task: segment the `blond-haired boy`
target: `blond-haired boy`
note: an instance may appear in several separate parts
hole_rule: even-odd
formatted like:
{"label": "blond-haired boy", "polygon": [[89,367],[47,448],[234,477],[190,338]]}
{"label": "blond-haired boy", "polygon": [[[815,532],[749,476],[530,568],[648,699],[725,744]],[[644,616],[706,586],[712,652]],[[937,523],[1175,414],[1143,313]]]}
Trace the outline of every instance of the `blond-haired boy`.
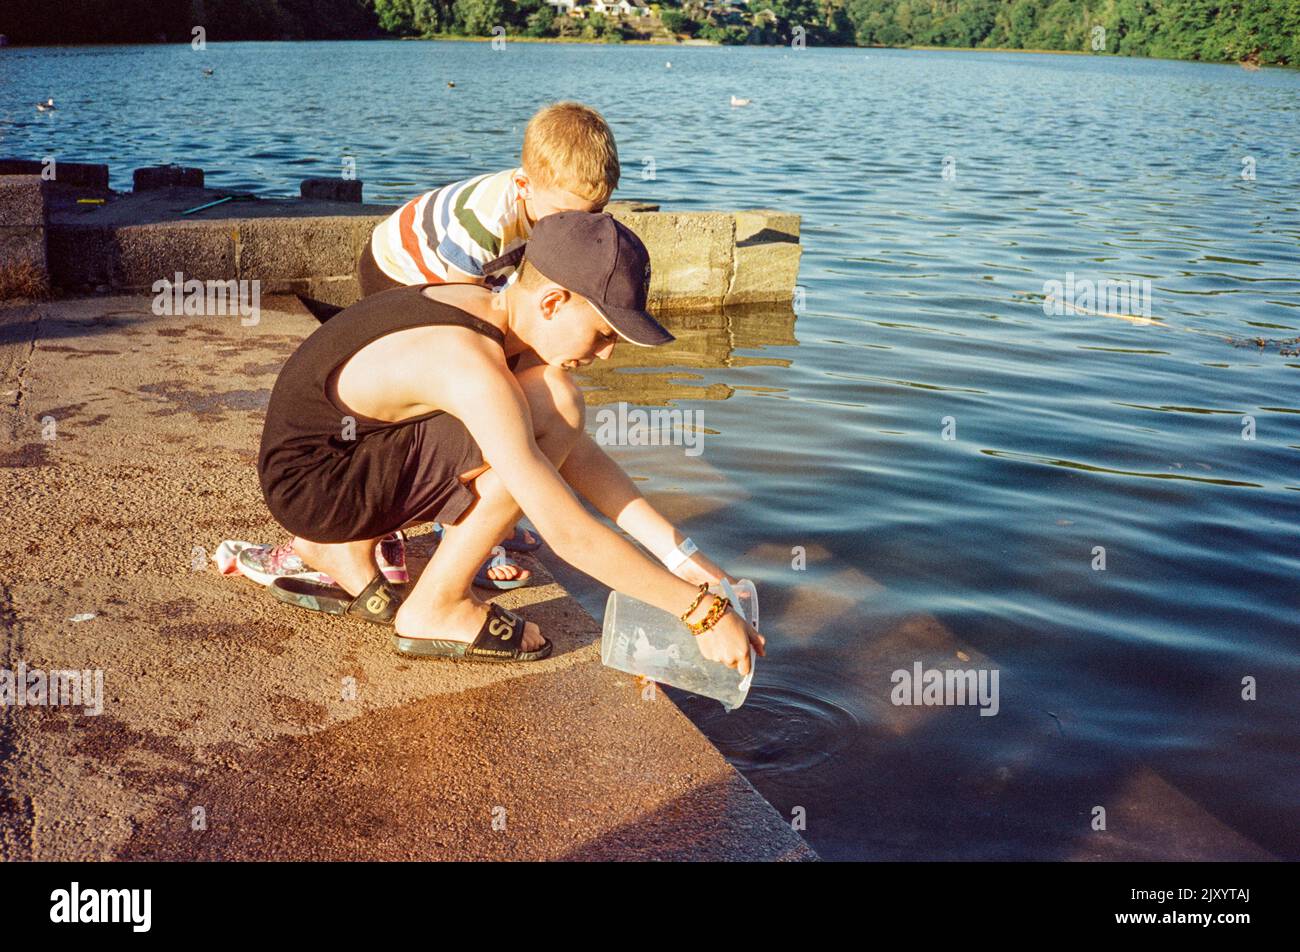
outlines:
{"label": "blond-haired boy", "polygon": [[599,112],[578,102],[559,102],[544,107],[533,116],[525,129],[520,166],[455,182],[412,198],[375,229],[357,265],[362,296],[402,285],[461,282],[492,283],[483,273],[483,266],[526,239],[539,218],[561,211],[601,212],[619,181],[619,162],[614,136]]}

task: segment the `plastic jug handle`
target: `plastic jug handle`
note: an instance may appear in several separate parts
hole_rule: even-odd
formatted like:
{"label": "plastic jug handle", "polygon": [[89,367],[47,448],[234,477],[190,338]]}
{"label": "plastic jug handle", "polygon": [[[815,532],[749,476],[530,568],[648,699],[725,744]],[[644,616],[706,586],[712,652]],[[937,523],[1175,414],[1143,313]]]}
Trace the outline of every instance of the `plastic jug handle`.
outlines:
{"label": "plastic jug handle", "polygon": [[750,658],[749,656],[750,666],[749,673],[744,677],[738,686],[738,690],[743,693],[749,692],[748,691],[756,670],[756,653],[752,645],[749,650]]}
{"label": "plastic jug handle", "polygon": [[728,599],[733,609],[741,610],[741,604],[739,599],[734,590],[724,576],[720,581],[720,587],[722,588],[724,596]]}
{"label": "plastic jug handle", "polygon": [[[757,656],[752,644],[749,649],[749,673],[743,678],[738,687],[742,693],[747,692],[755,672]],[[722,592],[730,601],[733,607],[744,617],[745,614],[740,601],[734,590],[724,577],[721,581]]]}

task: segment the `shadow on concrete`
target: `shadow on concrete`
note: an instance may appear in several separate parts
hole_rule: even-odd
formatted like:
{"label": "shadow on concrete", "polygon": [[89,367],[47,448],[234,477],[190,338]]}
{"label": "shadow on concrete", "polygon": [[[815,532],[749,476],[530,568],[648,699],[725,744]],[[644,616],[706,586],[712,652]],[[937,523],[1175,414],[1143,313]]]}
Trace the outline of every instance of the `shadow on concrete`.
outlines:
{"label": "shadow on concrete", "polygon": [[777,230],[769,227],[765,227],[747,238],[736,241],[736,248],[742,248],[773,243],[785,243],[800,244],[798,235]]}
{"label": "shadow on concrete", "polygon": [[[753,797],[736,781],[711,783],[694,788],[634,821],[603,832],[559,857],[563,861],[804,861],[816,859],[802,848],[755,836],[755,818],[745,815],[746,801]],[[737,844],[752,843],[752,848],[738,851]]]}

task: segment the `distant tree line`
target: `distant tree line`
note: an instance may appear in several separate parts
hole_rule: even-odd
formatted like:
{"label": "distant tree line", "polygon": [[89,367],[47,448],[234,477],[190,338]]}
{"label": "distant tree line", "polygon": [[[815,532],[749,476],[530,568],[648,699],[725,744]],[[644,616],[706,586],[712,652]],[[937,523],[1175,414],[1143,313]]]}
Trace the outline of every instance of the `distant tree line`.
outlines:
{"label": "distant tree line", "polygon": [[1057,50],[1078,50],[1185,59],[1300,65],[1300,0],[1239,0],[1235,3],[1206,0],[1010,0],[847,0],[849,17],[854,26],[854,41],[860,45],[908,46],[912,45]]}
{"label": "distant tree line", "polygon": [[[714,0],[672,0],[652,4],[666,33],[727,43],[964,47],[1060,50],[1300,66],[1300,0],[892,0],[752,0],[729,7]],[[193,26],[203,25],[208,40],[365,38],[386,36],[489,35],[499,25],[512,35],[540,37],[565,36],[616,41],[638,35],[635,27],[615,17],[592,13],[580,20],[560,14],[544,0],[59,0],[4,0],[0,5],[0,30],[12,44],[189,41]]]}

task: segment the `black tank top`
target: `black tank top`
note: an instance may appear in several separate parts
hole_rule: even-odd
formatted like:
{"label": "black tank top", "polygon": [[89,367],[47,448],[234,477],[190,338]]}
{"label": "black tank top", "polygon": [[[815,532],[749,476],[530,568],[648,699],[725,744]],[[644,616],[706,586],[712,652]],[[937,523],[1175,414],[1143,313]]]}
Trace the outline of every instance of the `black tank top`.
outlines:
{"label": "black tank top", "polygon": [[391,289],[361,299],[315,330],[288,359],[277,378],[268,405],[258,460],[262,490],[273,512],[317,506],[322,499],[340,495],[341,487],[365,485],[367,495],[389,503],[397,494],[401,467],[414,436],[410,425],[446,412],[439,410],[397,422],[379,421],[341,408],[329,397],[328,380],[334,371],[367,345],[394,331],[432,325],[459,325],[486,335],[504,347],[504,335],[498,328],[458,308],[430,299],[421,293],[429,284]]}

